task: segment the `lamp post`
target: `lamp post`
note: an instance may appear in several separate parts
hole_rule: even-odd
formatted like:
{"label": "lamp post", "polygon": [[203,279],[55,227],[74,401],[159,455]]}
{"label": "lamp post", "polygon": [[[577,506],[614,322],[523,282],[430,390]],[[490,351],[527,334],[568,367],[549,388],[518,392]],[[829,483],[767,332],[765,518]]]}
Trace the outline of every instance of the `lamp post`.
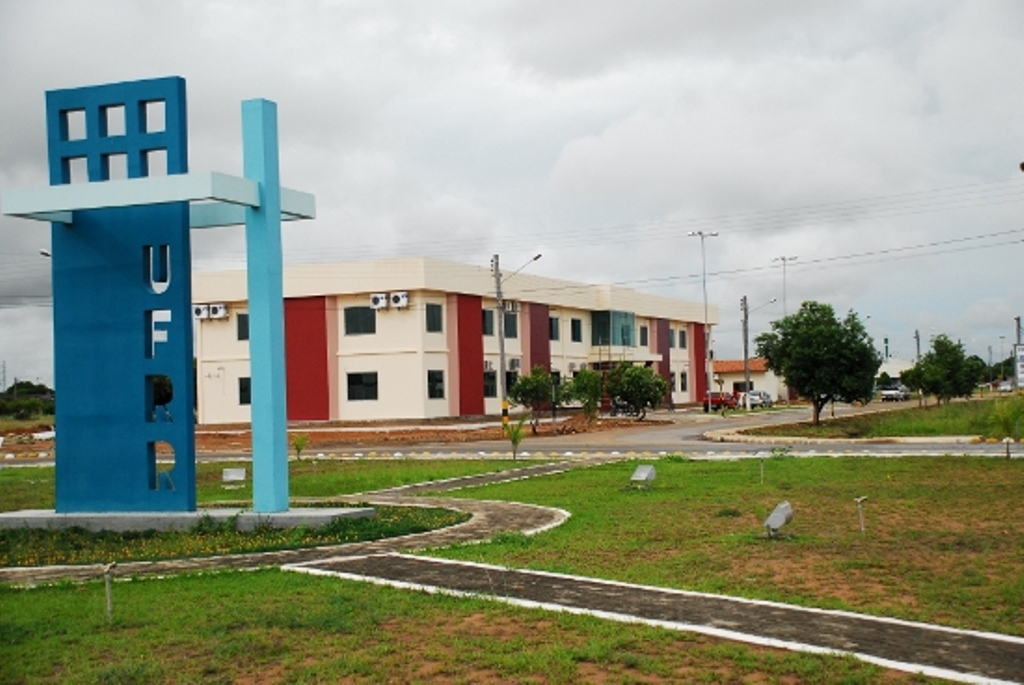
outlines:
{"label": "lamp post", "polygon": [[708,306],[706,280],[706,265],[705,238],[718,237],[718,232],[691,231],[687,234],[692,237],[699,237],[701,241],[702,273],[702,284],[704,315],[703,319],[704,333],[704,346],[706,381],[706,396],[710,391],[712,377],[710,348],[710,333],[708,323]]}
{"label": "lamp post", "polygon": [[1001,381],[1005,380],[1005,364],[1004,345],[1005,335],[1000,335],[1000,369],[999,380]]}
{"label": "lamp post", "polygon": [[500,269],[498,253],[493,255],[491,265],[495,281],[496,297],[496,315],[498,326],[499,364],[499,384],[502,407],[502,428],[506,428],[508,424],[508,391],[506,379],[506,364],[504,318],[504,301],[502,291],[502,284],[510,278],[518,273],[531,263],[541,258],[542,255],[538,253],[520,267],[503,278]]}
{"label": "lamp post", "polygon": [[786,268],[787,262],[795,261],[799,256],[782,256],[771,259],[774,262],[782,262],[783,280],[783,294],[784,316],[788,315],[786,297]]}
{"label": "lamp post", "polygon": [[750,401],[750,386],[749,353],[748,349],[749,343],[749,314],[770,304],[777,302],[777,298],[773,298],[767,302],[752,309],[749,308],[747,297],[744,295],[741,299],[741,310],[743,314],[742,322],[743,340],[743,356],[744,366],[745,410],[749,412],[751,410]]}

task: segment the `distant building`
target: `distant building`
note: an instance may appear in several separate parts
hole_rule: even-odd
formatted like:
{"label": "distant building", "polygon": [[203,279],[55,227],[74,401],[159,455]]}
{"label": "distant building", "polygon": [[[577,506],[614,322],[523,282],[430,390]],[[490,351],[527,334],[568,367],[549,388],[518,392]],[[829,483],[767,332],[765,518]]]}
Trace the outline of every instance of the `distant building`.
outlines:
{"label": "distant building", "polygon": [[[768,392],[775,401],[785,401],[789,396],[789,390],[783,379],[776,376],[767,366],[766,359],[755,357],[748,360],[751,385],[750,390],[762,390]],[[739,360],[714,360],[713,365],[714,379],[712,385],[712,390],[718,390],[720,380],[722,392],[733,393],[743,392],[745,380],[743,359]]]}
{"label": "distant building", "polygon": [[[475,416],[500,413],[495,285],[491,269],[428,258],[404,258],[378,261],[292,266],[284,269],[286,371],[288,420],[375,420]],[[559,381],[584,368],[603,369],[620,360],[649,365],[669,381],[672,403],[699,402],[705,390],[703,306],[699,303],[646,294],[613,285],[591,285],[519,273],[503,283],[508,385],[536,365],[546,366]],[[249,422],[251,396],[245,271],[193,273],[193,298],[195,305],[198,421],[203,424]],[[710,324],[717,323],[717,308],[709,309]]]}

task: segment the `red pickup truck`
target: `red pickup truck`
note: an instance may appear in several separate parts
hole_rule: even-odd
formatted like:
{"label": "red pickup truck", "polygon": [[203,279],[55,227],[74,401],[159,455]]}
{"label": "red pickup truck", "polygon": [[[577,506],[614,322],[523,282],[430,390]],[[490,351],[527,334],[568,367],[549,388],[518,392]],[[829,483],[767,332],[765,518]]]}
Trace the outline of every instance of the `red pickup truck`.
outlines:
{"label": "red pickup truck", "polygon": [[732,394],[720,392],[709,392],[704,401],[704,411],[707,412],[726,408],[734,410],[737,406],[737,398]]}

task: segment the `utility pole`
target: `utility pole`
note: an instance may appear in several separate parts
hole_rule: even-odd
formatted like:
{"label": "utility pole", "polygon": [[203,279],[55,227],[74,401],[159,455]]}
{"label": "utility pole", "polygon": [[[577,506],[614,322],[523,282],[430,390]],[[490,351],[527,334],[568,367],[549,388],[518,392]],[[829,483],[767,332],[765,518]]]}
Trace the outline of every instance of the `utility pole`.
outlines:
{"label": "utility pole", "polygon": [[783,294],[784,316],[788,316],[786,294],[786,270],[787,262],[798,260],[798,256],[780,256],[771,260],[774,262],[782,262],[783,280]]}
{"label": "utility pole", "polygon": [[499,263],[499,254],[494,254],[492,260],[492,268],[495,281],[496,297],[496,312],[499,353],[499,381],[502,415],[502,429],[507,429],[509,419],[506,374],[505,334],[504,327],[504,304],[502,292],[502,281]]}
{"label": "utility pole", "polygon": [[920,340],[920,335],[919,330],[915,329],[914,337],[916,342],[916,363],[920,363],[921,359]]}
{"label": "utility pole", "polygon": [[703,326],[704,330],[704,343],[705,361],[706,385],[704,401],[710,406],[710,394],[713,375],[712,370],[710,343],[710,329],[708,321],[708,307],[706,277],[706,266],[705,239],[709,237],[718,237],[718,232],[691,231],[687,234],[691,237],[699,237],[701,241],[702,273],[702,283],[704,314]]}
{"label": "utility pole", "polygon": [[748,343],[749,337],[748,327],[749,317],[749,305],[746,295],[741,297],[742,324],[743,344],[744,391],[745,390],[744,398],[745,410],[749,412],[751,408],[750,401],[750,380],[749,357]]}

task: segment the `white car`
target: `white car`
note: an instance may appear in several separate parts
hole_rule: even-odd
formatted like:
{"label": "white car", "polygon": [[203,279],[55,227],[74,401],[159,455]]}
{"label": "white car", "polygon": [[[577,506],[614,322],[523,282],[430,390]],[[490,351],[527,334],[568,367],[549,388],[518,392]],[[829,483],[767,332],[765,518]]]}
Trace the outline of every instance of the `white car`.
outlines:
{"label": "white car", "polygon": [[[762,390],[753,390],[748,393],[750,406],[751,408],[764,407],[772,407],[774,403],[770,394]],[[741,396],[740,406],[745,407],[746,405],[746,397]]]}

